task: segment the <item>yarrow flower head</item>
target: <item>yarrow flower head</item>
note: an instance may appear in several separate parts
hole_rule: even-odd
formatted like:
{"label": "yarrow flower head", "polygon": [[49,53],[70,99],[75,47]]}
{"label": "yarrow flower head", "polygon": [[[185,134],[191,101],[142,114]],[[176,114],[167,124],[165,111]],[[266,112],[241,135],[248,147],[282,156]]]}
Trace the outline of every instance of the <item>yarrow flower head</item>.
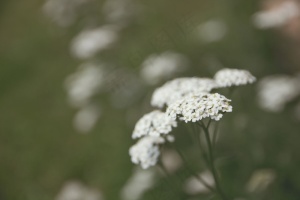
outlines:
{"label": "yarrow flower head", "polygon": [[165,105],[169,105],[177,100],[192,94],[197,93],[207,93],[211,91],[212,89],[217,87],[217,85],[214,80],[207,78],[198,78],[194,77],[192,78],[178,78],[170,81],[166,83],[162,86],[154,91],[151,101],[151,105],[157,107],[161,108]]}
{"label": "yarrow flower head", "polygon": [[157,164],[160,153],[159,145],[164,144],[166,140],[165,139],[161,137],[150,136],[146,136],[142,138],[139,141],[129,149],[129,153],[131,157],[131,161],[136,164],[140,164],[143,169],[146,169]]}
{"label": "yarrow flower head", "polygon": [[226,87],[243,85],[250,84],[256,81],[256,79],[249,71],[245,70],[233,69],[226,68],[221,70],[220,70],[215,74],[214,79],[219,87]]}
{"label": "yarrow flower head", "polygon": [[177,122],[169,117],[167,114],[158,110],[155,110],[143,116],[136,124],[133,133],[132,137],[133,139],[142,137],[143,136],[154,136],[159,137],[157,136],[165,135],[172,131],[172,127],[177,127]]}
{"label": "yarrow flower head", "polygon": [[210,118],[217,121],[220,120],[225,112],[232,112],[232,107],[230,104],[230,100],[224,96],[217,93],[212,94],[198,94],[192,95],[182,99],[180,99],[169,106],[166,111],[169,116],[174,120],[178,118],[186,122],[194,122],[199,121],[205,118]]}

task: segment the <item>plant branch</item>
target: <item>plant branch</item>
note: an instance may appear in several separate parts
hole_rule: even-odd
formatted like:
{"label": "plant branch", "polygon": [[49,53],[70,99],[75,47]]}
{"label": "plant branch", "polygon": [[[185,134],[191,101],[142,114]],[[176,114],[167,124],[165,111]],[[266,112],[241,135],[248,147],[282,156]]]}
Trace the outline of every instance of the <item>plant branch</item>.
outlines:
{"label": "plant branch", "polygon": [[184,164],[185,164],[186,169],[197,179],[208,189],[213,192],[216,190],[211,186],[201,177],[195,172],[194,172],[189,165],[189,163],[188,163],[186,158],[185,160],[185,157],[181,151],[179,149],[175,148],[178,153],[182,159]]}

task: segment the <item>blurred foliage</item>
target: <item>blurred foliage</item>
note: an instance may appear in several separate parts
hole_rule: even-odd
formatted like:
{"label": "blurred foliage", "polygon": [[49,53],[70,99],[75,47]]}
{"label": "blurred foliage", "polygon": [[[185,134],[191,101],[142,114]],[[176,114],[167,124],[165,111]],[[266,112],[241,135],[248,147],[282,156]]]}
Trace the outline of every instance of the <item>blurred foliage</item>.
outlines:
{"label": "blurred foliage", "polygon": [[[19,1],[15,0],[1,0],[0,6],[0,91],[0,199],[41,200],[54,199],[64,182],[68,180],[80,180],[101,190],[108,200],[119,199],[119,191],[131,174],[133,166],[128,155],[128,149],[132,143],[131,134],[135,121],[150,109],[150,96],[154,88],[148,87],[145,95],[129,108],[123,109],[116,109],[108,102],[104,100],[103,110],[105,114],[99,121],[94,129],[87,135],[77,133],[72,126],[72,120],[75,110],[69,106],[63,85],[66,77],[75,70],[80,61],[71,57],[69,53],[70,41],[89,19],[85,12],[78,22],[67,29],[58,27],[45,17],[41,9],[44,2],[36,0]],[[172,50],[183,54],[189,58],[191,68],[181,75],[186,76],[212,77],[217,70],[224,67],[246,68],[259,78],[276,73],[294,74],[299,68],[299,63],[289,62],[289,58],[282,45],[285,40],[281,35],[272,31],[256,30],[251,23],[251,17],[259,8],[258,1],[246,1],[230,0],[225,2],[219,1],[154,1],[139,1],[144,9],[136,21],[130,26],[122,31],[122,40],[113,48],[108,50],[101,55],[101,59],[114,62],[124,68],[138,69],[142,62],[149,54]],[[222,184],[230,197],[241,197],[251,200],[268,199],[279,200],[300,199],[300,178],[299,135],[300,123],[292,117],[290,108],[279,114],[266,113],[258,108],[255,98],[255,86],[240,87],[232,96],[234,112],[226,116],[221,122],[221,137],[217,150],[217,164],[222,176]],[[193,27],[211,19],[222,19],[228,27],[228,32],[223,40],[215,43],[199,43],[191,36]],[[251,175],[256,169],[272,168],[276,173],[276,179],[265,192],[257,194],[250,194],[245,191],[245,187]],[[164,199],[180,200],[188,198],[179,190],[172,190],[168,180],[162,178],[156,187],[146,193],[143,200]],[[102,24],[100,12],[103,1],[94,1],[93,18],[99,17],[93,24]],[[187,177],[189,173],[182,169],[175,174],[170,181],[177,181],[178,177]],[[175,142],[188,152],[189,142],[183,139]],[[175,135],[185,133],[181,125]],[[134,119],[128,120],[128,115]]]}

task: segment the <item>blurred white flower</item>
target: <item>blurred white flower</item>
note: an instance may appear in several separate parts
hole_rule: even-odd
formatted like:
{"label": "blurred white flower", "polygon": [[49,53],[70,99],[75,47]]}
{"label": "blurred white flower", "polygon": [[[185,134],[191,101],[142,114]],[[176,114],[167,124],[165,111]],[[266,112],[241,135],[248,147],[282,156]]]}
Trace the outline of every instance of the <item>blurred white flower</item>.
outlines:
{"label": "blurred white flower", "polygon": [[145,170],[144,169],[136,168],[133,173],[129,180],[126,183],[121,192],[121,200],[140,200],[145,192],[154,186],[156,178],[156,172],[154,168]]}
{"label": "blurred white flower", "polygon": [[176,127],[177,126],[177,122],[166,115],[167,114],[158,110],[155,110],[145,115],[136,123],[132,136],[133,139],[139,138],[143,136],[156,136],[156,137],[165,135],[172,131],[172,127]]}
{"label": "blurred white flower", "polygon": [[169,149],[168,150],[164,150],[162,153],[161,160],[163,164],[163,165],[169,173],[173,173],[179,169],[182,165],[182,160],[181,158],[176,151]]}
{"label": "blurred white flower", "polygon": [[47,16],[48,16],[56,23],[60,26],[66,27],[67,26],[71,25],[75,21],[77,17],[78,11],[84,4],[90,1],[91,0],[47,0],[43,7],[43,10]]}
{"label": "blurred white flower", "polygon": [[192,94],[197,93],[205,93],[209,92],[214,88],[216,87],[216,84],[214,80],[206,78],[178,78],[164,84],[164,85],[156,89],[152,95],[151,104],[153,106],[161,108],[165,105],[169,105],[177,100]]}
{"label": "blurred white flower", "polygon": [[98,106],[90,104],[92,105],[89,105],[85,106],[78,111],[74,118],[73,124],[74,124],[75,129],[81,133],[88,133],[95,125],[97,121],[100,116],[100,110]]}
{"label": "blurred white flower", "polygon": [[87,104],[92,96],[96,93],[98,92],[98,91],[103,85],[105,77],[105,70],[104,70],[102,65],[98,65],[91,63],[86,63],[82,65],[81,65],[75,73],[68,76],[66,80],[65,85],[68,95],[69,100],[72,105],[76,107],[81,107]]}
{"label": "blurred white flower", "polygon": [[175,141],[175,137],[172,135],[168,135],[165,137],[166,141],[170,142],[174,142]]}
{"label": "blurred white flower", "polygon": [[187,65],[187,59],[182,55],[177,53],[171,52],[164,52],[164,53],[157,55],[158,54],[151,55],[143,62],[141,71],[140,73],[142,78],[147,84],[154,85],[162,81],[170,78],[186,69]]}
{"label": "blurred white flower", "polygon": [[106,0],[103,6],[103,12],[107,21],[110,23],[118,24],[122,26],[127,24],[130,20],[136,13],[138,9],[136,4],[137,3],[130,0]]}
{"label": "blurred white flower", "polygon": [[254,172],[250,178],[249,182],[247,183],[246,190],[251,193],[255,192],[259,192],[264,190],[275,180],[276,176],[274,170],[270,169],[262,169]]}
{"label": "blurred white flower", "polygon": [[108,48],[113,44],[115,43],[118,37],[118,32],[117,34],[118,29],[117,27],[110,25],[106,25],[95,29],[86,30],[82,31],[79,35],[74,38],[71,45],[71,53],[76,57],[80,59],[85,59],[93,57],[97,53],[103,50]]}
{"label": "blurred white flower", "polygon": [[157,164],[160,153],[159,145],[163,144],[165,143],[165,139],[161,137],[148,136],[144,136],[146,137],[141,138],[138,142],[129,149],[129,153],[131,157],[131,161],[136,164],[140,164],[143,169],[146,169]]}
{"label": "blurred white flower", "polygon": [[221,20],[210,20],[198,26],[197,31],[198,36],[202,41],[210,43],[211,42],[215,42],[221,40],[226,34],[228,30],[227,25]]}
{"label": "blurred white flower", "polygon": [[[210,192],[210,191],[203,183],[199,181],[196,177],[192,176],[187,180],[186,181],[184,185],[184,190],[187,194],[194,195],[201,193],[206,193]],[[199,174],[198,175],[201,179],[205,181],[209,186],[214,187],[215,184],[214,179],[212,175],[209,171],[205,171]]]}
{"label": "blurred white flower", "polygon": [[250,84],[256,81],[256,79],[250,72],[246,70],[232,69],[225,68],[225,69],[220,70],[215,74],[214,78],[219,88],[220,87],[226,87],[243,85]]}
{"label": "blurred white flower", "polygon": [[224,96],[217,93],[212,94],[197,94],[193,95],[180,99],[172,104],[168,107],[166,113],[173,119],[178,118],[186,122],[194,122],[199,121],[205,118],[210,118],[217,121],[220,120],[225,112],[232,112],[232,107],[230,104],[230,100]]}
{"label": "blurred white flower", "polygon": [[104,199],[101,193],[95,189],[89,188],[85,186],[81,183],[76,181],[72,181],[65,183],[65,184],[58,195],[55,199],[58,200],[102,200]]}
{"label": "blurred white flower", "polygon": [[282,111],[287,103],[291,101],[300,94],[300,81],[296,78],[291,77],[286,75],[274,75],[263,78],[258,84],[258,105],[265,110],[273,112],[278,112]]}
{"label": "blurred white flower", "polygon": [[254,25],[259,28],[261,29],[265,29],[269,28],[278,27],[282,26],[290,20],[300,15],[300,9],[296,2],[292,1],[285,1],[280,4],[280,5],[275,7],[275,8],[265,11],[257,12],[259,13],[254,14],[253,19]]}

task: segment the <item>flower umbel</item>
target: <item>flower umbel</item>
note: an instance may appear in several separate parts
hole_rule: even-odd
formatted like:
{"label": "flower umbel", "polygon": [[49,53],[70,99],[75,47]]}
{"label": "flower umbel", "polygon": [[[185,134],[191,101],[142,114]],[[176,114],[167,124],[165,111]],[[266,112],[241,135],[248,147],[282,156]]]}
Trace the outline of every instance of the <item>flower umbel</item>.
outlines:
{"label": "flower umbel", "polygon": [[159,137],[157,136],[165,135],[172,131],[172,127],[177,127],[177,122],[169,117],[167,114],[158,110],[155,110],[145,115],[137,122],[134,130],[132,136],[133,139],[138,138],[149,135],[150,136],[154,136]]}
{"label": "flower umbel", "polygon": [[[169,175],[168,171],[164,165],[164,162],[158,162],[159,158],[161,154],[160,147],[167,142],[173,142],[175,138],[172,134],[168,134],[177,126],[177,120],[188,122],[197,122],[202,131],[198,132],[195,128],[196,134],[192,139],[196,139],[199,146],[202,152],[204,162],[206,162],[207,166],[210,170],[210,183],[191,169],[186,161],[184,154],[181,153],[181,150],[176,149],[186,167],[201,184],[201,190],[207,189],[212,192],[216,193],[221,200],[229,200],[222,189],[216,167],[214,163],[215,159],[213,151],[215,146],[215,138],[217,138],[217,125],[214,131],[212,139],[210,136],[210,130],[211,120],[219,121],[225,112],[232,112],[231,100],[220,94],[216,93],[210,93],[212,89],[224,87],[243,85],[254,82],[257,79],[246,70],[228,69],[224,69],[216,73],[214,79],[204,78],[178,78],[168,82],[155,90],[151,100],[151,105],[161,108],[166,107],[166,113],[157,110],[147,114],[138,121],[133,132],[132,139],[140,138],[138,142],[130,148],[129,153],[131,157],[131,161],[136,164],[139,164],[145,169],[158,164],[162,171]],[[203,147],[199,137],[204,133],[207,146]],[[209,118],[208,124],[201,120]]]}
{"label": "flower umbel", "polygon": [[143,169],[146,169],[157,164],[160,154],[159,145],[165,143],[165,139],[161,137],[148,136],[144,136],[146,137],[141,138],[138,142],[129,149],[129,153],[131,157],[131,161],[136,164],[140,164]]}
{"label": "flower umbel", "polygon": [[192,78],[178,78],[170,81],[166,83],[162,86],[154,91],[151,101],[151,105],[154,106],[161,108],[165,105],[169,105],[177,100],[192,94],[195,93],[206,93],[210,92],[213,88],[217,87],[216,83],[212,79],[206,78],[198,78],[194,77]]}
{"label": "flower umbel", "polygon": [[220,87],[227,87],[243,85],[250,84],[256,81],[256,79],[249,71],[245,70],[233,69],[226,68],[221,70],[220,70],[215,74],[214,78],[219,88]]}
{"label": "flower umbel", "polygon": [[170,105],[167,109],[167,113],[171,118],[175,120],[177,118],[186,122],[194,122],[199,121],[205,118],[210,118],[217,121],[222,118],[224,112],[232,112],[232,107],[230,104],[230,100],[224,96],[217,93],[212,94],[197,94],[181,99]]}

